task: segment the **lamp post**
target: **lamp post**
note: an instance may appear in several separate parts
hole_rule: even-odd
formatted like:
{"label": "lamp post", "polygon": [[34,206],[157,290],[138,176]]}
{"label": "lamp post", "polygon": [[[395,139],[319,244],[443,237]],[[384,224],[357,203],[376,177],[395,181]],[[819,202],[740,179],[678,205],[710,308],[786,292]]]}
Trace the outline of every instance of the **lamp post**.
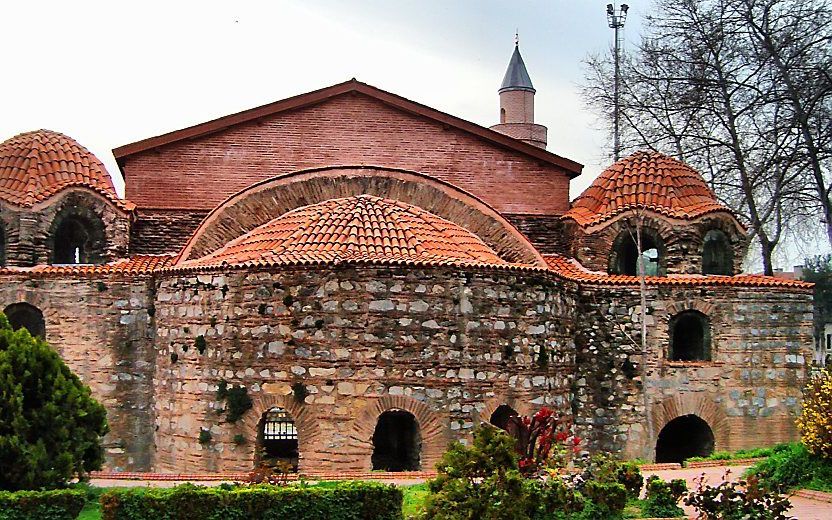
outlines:
{"label": "lamp post", "polygon": [[622,43],[621,38],[629,7],[627,4],[622,4],[617,11],[613,3],[607,5],[606,13],[609,27],[614,30],[614,138],[614,160],[617,161],[620,157],[621,148],[620,139],[620,53]]}

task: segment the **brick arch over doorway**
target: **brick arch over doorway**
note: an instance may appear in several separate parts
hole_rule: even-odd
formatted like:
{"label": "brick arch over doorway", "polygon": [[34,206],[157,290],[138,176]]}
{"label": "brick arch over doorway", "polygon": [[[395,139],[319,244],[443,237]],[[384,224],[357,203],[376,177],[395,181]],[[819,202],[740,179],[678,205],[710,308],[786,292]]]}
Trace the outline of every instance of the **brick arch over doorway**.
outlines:
{"label": "brick arch over doorway", "polygon": [[[305,462],[314,451],[319,435],[317,423],[314,416],[307,408],[296,401],[292,395],[287,396],[270,394],[252,397],[252,408],[244,417],[240,423],[248,438],[254,440],[259,438],[260,421],[265,413],[272,408],[277,407],[287,410],[294,420],[298,435],[298,449],[299,455],[298,470],[303,471],[311,468],[306,468]],[[252,467],[255,462],[255,451],[257,447],[257,441],[250,443],[251,449],[248,454]]]}
{"label": "brick arch over doorway", "polygon": [[441,419],[440,415],[425,404],[410,397],[385,395],[364,407],[355,418],[349,440],[351,447],[348,451],[354,470],[372,470],[373,437],[378,420],[382,413],[392,410],[401,410],[411,413],[417,421],[421,438],[420,466],[422,470],[432,470],[448,446],[449,440],[447,422]]}
{"label": "brick arch over doorway", "polygon": [[506,405],[512,408],[518,415],[525,416],[529,416],[534,413],[534,409],[529,402],[515,396],[507,395],[498,395],[486,400],[482,409],[477,416],[480,423],[489,423],[492,414],[502,405]]}
{"label": "brick arch over doorway", "polygon": [[709,393],[695,394],[690,393],[673,396],[653,405],[652,422],[652,437],[654,445],[649,448],[655,456],[655,443],[662,429],[672,420],[688,415],[695,415],[707,423],[714,435],[714,449],[718,450],[727,445],[730,431],[727,415],[721,406],[715,402],[717,396]]}
{"label": "brick arch over doorway", "polygon": [[546,262],[526,237],[495,210],[476,197],[451,185],[416,172],[371,166],[342,166],[301,171],[264,181],[242,191],[227,200],[208,215],[188,241],[179,257],[178,262],[201,257],[218,249],[230,241],[291,210],[332,199],[367,194],[401,201],[412,204],[462,226],[478,236],[506,261],[546,268]]}

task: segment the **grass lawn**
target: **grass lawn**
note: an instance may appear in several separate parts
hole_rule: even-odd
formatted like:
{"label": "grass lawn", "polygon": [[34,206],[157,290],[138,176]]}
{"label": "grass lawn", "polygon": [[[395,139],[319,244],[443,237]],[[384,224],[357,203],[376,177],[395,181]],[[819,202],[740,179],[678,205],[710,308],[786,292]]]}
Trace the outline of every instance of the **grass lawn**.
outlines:
{"label": "grass lawn", "polygon": [[78,520],[98,520],[102,518],[101,514],[102,515],[99,502],[96,500],[88,502],[78,517]]}

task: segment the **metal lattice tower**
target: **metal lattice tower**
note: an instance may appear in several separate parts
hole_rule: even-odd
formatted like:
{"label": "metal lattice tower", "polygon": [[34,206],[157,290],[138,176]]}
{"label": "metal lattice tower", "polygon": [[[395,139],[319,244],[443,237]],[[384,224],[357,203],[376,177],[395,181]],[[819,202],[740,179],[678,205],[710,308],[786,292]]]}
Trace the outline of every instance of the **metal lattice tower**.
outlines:
{"label": "metal lattice tower", "polygon": [[623,46],[623,29],[626,19],[629,6],[626,4],[621,4],[620,8],[616,9],[613,3],[607,5],[606,13],[609,27],[614,30],[614,135],[614,160],[617,161],[620,157],[621,150],[620,135],[620,60],[621,50]]}

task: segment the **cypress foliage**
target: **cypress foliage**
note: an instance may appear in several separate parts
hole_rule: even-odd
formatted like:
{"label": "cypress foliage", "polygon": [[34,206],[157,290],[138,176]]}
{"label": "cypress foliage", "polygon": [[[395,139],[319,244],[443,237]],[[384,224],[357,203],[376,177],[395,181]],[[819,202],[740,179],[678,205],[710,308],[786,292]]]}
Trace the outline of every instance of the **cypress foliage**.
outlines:
{"label": "cypress foliage", "polygon": [[89,387],[85,385],[73,374],[55,351],[45,341],[33,337],[23,328],[13,331],[6,317],[0,313],[0,469],[0,489],[11,490],[55,488],[62,486],[75,477],[83,478],[90,471],[101,468],[104,453],[99,440],[108,430],[105,408],[91,397]]}

